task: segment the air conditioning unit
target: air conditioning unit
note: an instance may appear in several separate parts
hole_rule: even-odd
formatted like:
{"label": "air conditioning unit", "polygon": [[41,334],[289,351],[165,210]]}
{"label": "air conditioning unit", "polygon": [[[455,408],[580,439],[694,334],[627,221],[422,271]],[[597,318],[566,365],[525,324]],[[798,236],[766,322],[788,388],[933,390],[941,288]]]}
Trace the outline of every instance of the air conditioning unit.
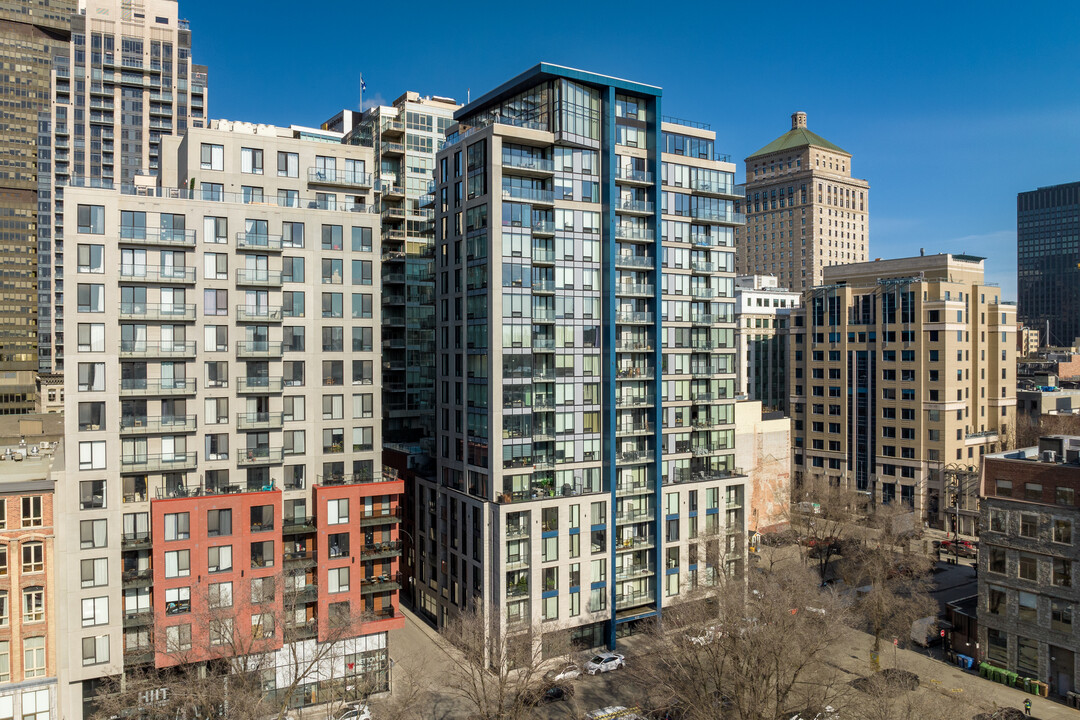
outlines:
{"label": "air conditioning unit", "polygon": [[1057,463],[1057,453],[1053,450],[1044,450],[1041,454],[1041,461],[1049,463]]}

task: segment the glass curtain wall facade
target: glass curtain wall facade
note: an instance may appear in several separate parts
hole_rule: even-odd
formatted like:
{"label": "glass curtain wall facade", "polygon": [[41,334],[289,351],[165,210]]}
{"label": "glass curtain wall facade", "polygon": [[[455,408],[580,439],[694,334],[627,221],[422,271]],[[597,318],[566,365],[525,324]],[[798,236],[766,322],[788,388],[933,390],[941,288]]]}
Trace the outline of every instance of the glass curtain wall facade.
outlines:
{"label": "glass curtain wall facade", "polygon": [[137,9],[122,0],[88,0],[84,9],[71,18],[71,40],[53,66],[51,114],[42,118],[40,144],[49,146],[38,167],[39,217],[37,229],[38,249],[38,369],[42,372],[64,372],[64,235],[75,231],[80,219],[65,214],[64,188],[68,186],[106,187],[133,185],[137,175],[158,175],[161,165],[161,138],[205,125],[207,68],[191,64],[191,32],[187,22],[178,16],[178,4],[171,0],[149,0]]}
{"label": "glass curtain wall facade", "polygon": [[1080,182],[1048,187],[1019,194],[1017,200],[1018,319],[1027,327],[1037,329],[1045,346],[1071,346],[1080,335]]}
{"label": "glass curtain wall facade", "polygon": [[438,159],[435,191],[437,348],[437,480],[419,483],[417,518],[419,608],[442,626],[457,609],[482,602],[502,612],[497,633],[531,632],[539,643],[566,632],[580,646],[613,645],[617,635],[695,586],[742,574],[742,480],[735,467],[733,433],[734,371],[734,167],[714,160],[710,130],[660,123],[660,88],[543,64],[462,109]]}
{"label": "glass curtain wall facade", "polygon": [[40,195],[36,174],[39,162],[48,164],[50,155],[46,126],[50,97],[50,69],[54,55],[62,53],[70,37],[71,17],[76,8],[75,0],[3,0],[0,4],[0,63],[9,70],[0,78],[0,93],[3,118],[0,122],[0,217],[3,229],[0,233],[0,259],[5,271],[3,300],[0,304],[0,373],[5,377],[0,386],[0,414],[34,413],[37,403],[35,375],[38,368],[38,257],[37,216],[38,202],[48,202],[48,193]]}

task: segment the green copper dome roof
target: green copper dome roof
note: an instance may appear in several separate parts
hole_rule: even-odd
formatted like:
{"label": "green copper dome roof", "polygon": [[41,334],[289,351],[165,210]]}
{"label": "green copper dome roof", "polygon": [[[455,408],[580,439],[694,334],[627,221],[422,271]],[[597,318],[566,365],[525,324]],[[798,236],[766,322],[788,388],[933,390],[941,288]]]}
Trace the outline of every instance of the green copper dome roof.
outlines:
{"label": "green copper dome roof", "polygon": [[823,148],[850,156],[851,154],[804,127],[799,127],[791,130],[749,156],[747,159],[782,151],[805,147],[811,145]]}

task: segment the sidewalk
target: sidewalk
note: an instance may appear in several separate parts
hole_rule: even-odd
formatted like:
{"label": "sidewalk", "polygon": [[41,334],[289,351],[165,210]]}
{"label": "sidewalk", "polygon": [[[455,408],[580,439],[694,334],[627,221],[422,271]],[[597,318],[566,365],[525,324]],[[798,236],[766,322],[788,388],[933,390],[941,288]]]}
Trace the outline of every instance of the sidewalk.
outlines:
{"label": "sidewalk", "polygon": [[[896,667],[919,674],[922,691],[956,693],[972,702],[990,704],[995,703],[1000,707],[1011,707],[1022,710],[1024,699],[1032,699],[1032,717],[1041,720],[1079,720],[1080,712],[1050,699],[1036,696],[981,678],[978,674],[962,670],[957,666],[940,661],[920,652],[886,647],[880,654],[881,667]],[[836,651],[829,658],[830,663],[842,671],[856,675],[868,675],[870,670],[869,657],[873,637],[860,631],[849,630],[835,642]]]}

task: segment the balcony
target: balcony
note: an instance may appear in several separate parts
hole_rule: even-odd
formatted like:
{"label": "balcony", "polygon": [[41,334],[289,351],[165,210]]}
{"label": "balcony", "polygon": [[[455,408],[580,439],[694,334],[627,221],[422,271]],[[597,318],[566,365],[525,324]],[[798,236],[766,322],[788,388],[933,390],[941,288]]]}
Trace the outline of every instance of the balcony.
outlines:
{"label": "balcony", "polygon": [[656,519],[655,509],[636,510],[627,510],[620,512],[616,512],[614,521],[618,524],[629,524],[645,522],[650,522]]}
{"label": "balcony", "polygon": [[305,568],[314,567],[317,563],[317,559],[314,551],[310,550],[295,550],[284,552],[284,559],[285,567],[294,570],[301,568]]}
{"label": "balcony", "polygon": [[624,565],[621,567],[617,567],[615,575],[616,581],[631,579],[650,576],[655,574],[655,565],[646,563],[635,565]]}
{"label": "balcony", "polygon": [[281,287],[282,283],[281,271],[273,271],[258,269],[238,269],[236,272],[236,285],[264,287]]}
{"label": "balcony", "polygon": [[615,350],[623,352],[651,352],[653,348],[652,342],[646,339],[626,339],[615,341]]}
{"label": "balcony", "polygon": [[699,298],[712,298],[717,297],[717,289],[706,287],[692,287],[690,293],[692,297]]}
{"label": "balcony", "polygon": [[197,428],[197,420],[195,415],[188,415],[184,416],[161,416],[151,417],[143,416],[139,417],[123,416],[120,420],[120,435],[138,435],[170,433],[181,433],[194,432]]}
{"label": "balcony", "polygon": [[383,135],[399,135],[403,134],[405,130],[405,126],[402,121],[393,119],[383,119],[380,125],[380,130]]}
{"label": "balcony", "polygon": [[534,204],[553,205],[555,201],[554,194],[552,190],[522,187],[502,187],[502,199],[508,199],[526,201]]}
{"label": "balcony", "polygon": [[653,312],[638,312],[620,311],[615,313],[615,319],[617,323],[630,324],[652,324],[654,317]]}
{"label": "balcony", "polygon": [[361,560],[369,560],[386,559],[401,556],[402,545],[400,541],[387,541],[383,542],[361,545],[358,549]]}
{"label": "balcony", "polygon": [[532,260],[534,264],[541,264],[550,265],[555,263],[555,253],[553,249],[539,248],[534,248],[532,251]]}
{"label": "balcony", "polygon": [[401,588],[401,577],[400,573],[393,573],[364,578],[360,579],[360,590],[361,594],[372,594],[398,590]]}
{"label": "balcony", "polygon": [[323,486],[337,486],[346,485],[363,484],[389,481],[380,473],[347,473],[328,475],[317,475],[317,484]]}
{"label": "balcony", "polygon": [[150,267],[142,265],[129,265],[121,264],[120,269],[120,278],[125,281],[141,283],[188,284],[194,284],[196,280],[195,269],[191,267]]}
{"label": "balcony", "polygon": [[269,492],[277,489],[272,482],[267,484],[250,484],[246,485],[232,484],[204,484],[200,483],[184,484],[171,484],[165,487],[158,487],[156,493],[156,499],[186,498],[258,492]]}
{"label": "balcony", "polygon": [[194,359],[196,352],[196,345],[195,341],[183,342],[155,342],[133,341],[121,341],[118,356],[122,358],[183,358]]}
{"label": "balcony", "polygon": [[244,431],[248,430],[281,429],[283,425],[283,413],[256,412],[249,413],[239,413],[236,415],[237,423],[237,429]]}
{"label": "balcony", "polygon": [[718,271],[718,265],[712,262],[698,261],[691,261],[690,265],[692,273],[697,274],[704,274],[713,273]]}
{"label": "balcony", "polygon": [[120,319],[125,320],[164,321],[194,321],[196,317],[196,306],[192,304],[169,304],[121,302],[119,313]]}
{"label": "balcony", "polygon": [[651,171],[641,170],[636,170],[629,167],[620,166],[616,166],[615,171],[615,177],[616,181],[624,184],[647,185],[653,184],[654,180],[654,176]]}
{"label": "balcony", "polygon": [[615,227],[615,236],[617,240],[624,240],[642,242],[652,242],[655,238],[655,232],[650,228],[645,228],[624,224],[617,224]]}
{"label": "balcony", "polygon": [[620,425],[616,427],[616,436],[627,436],[651,434],[655,433],[655,426],[651,423],[647,423],[630,424]]}
{"label": "balcony", "polygon": [[631,381],[650,380],[655,378],[655,368],[646,366],[644,367],[629,367],[616,370],[616,381]]}
{"label": "balcony", "polygon": [[544,280],[540,280],[532,282],[532,289],[534,293],[553,294],[555,289],[554,285],[554,281]]}
{"label": "balcony", "polygon": [[[372,173],[311,167],[308,171],[308,180],[310,184],[343,186],[361,188],[372,188]],[[388,144],[384,142],[384,146]]]}
{"label": "balcony", "polygon": [[640,464],[652,462],[654,459],[654,454],[652,450],[648,449],[643,449],[639,450],[628,450],[616,452],[615,456],[617,462],[624,464]]}
{"label": "balcony", "polygon": [[282,392],[283,386],[283,381],[281,377],[236,377],[238,394],[274,394]]}
{"label": "balcony", "polygon": [[522,174],[543,176],[552,174],[554,171],[554,164],[552,160],[540,157],[517,155],[504,153],[502,157],[502,166],[522,171]]}
{"label": "balcony", "polygon": [[616,407],[637,407],[650,406],[655,404],[654,396],[650,395],[633,395],[631,396],[616,397],[615,401]]}
{"label": "balcony", "polygon": [[[311,584],[305,584],[307,585],[288,587],[285,592],[290,596],[290,601],[294,603],[298,606],[318,601],[318,590],[317,585]],[[297,628],[305,628],[305,624],[286,628],[286,637],[299,637],[290,633],[290,631]],[[314,622],[309,625],[314,629]],[[306,637],[315,637],[313,634]]]}
{"label": "balcony", "polygon": [[655,537],[652,535],[642,535],[621,539],[615,538],[614,543],[616,552],[625,552],[652,549],[655,545]]}
{"label": "balcony", "polygon": [[187,452],[185,453],[174,453],[170,455],[156,454],[121,457],[121,473],[144,473],[188,471],[197,469],[197,452]]}
{"label": "balcony", "polygon": [[709,326],[720,321],[721,317],[717,315],[705,314],[700,314],[696,315],[692,315],[690,321],[692,325],[696,325]]}
{"label": "balcony", "polygon": [[281,464],[283,460],[283,448],[257,447],[259,448],[241,448],[237,455],[237,467],[249,467],[265,465],[272,465]]}
{"label": "balcony", "polygon": [[144,610],[130,611],[125,612],[123,616],[123,627],[126,628],[147,626],[153,624],[153,612],[149,609]]}
{"label": "balcony", "polygon": [[122,577],[123,588],[126,589],[140,587],[147,587],[153,583],[153,574],[150,568],[139,570],[127,570],[123,572]]}
{"label": "balcony", "polygon": [[645,284],[621,282],[616,284],[616,294],[624,296],[634,296],[653,297],[655,294],[655,286],[651,284]]}
{"label": "balcony", "polygon": [[277,358],[282,356],[283,352],[283,347],[281,342],[260,341],[238,341],[236,344],[236,356],[239,358]]}
{"label": "balcony", "polygon": [[380,145],[380,153],[386,155],[403,155],[405,151],[405,147],[403,143],[384,141]]}
{"label": "balcony", "polygon": [[149,532],[124,532],[121,538],[121,546],[122,550],[133,550],[150,549],[152,542]]}
{"label": "balcony", "polygon": [[718,223],[745,224],[745,214],[730,211],[700,207],[691,207],[691,217],[693,221],[709,223]]}
{"label": "balcony", "polygon": [[532,319],[534,322],[545,323],[553,323],[555,320],[555,312],[553,308],[548,308],[534,307],[532,310]]}
{"label": "balcony", "polygon": [[545,235],[543,236],[553,235],[555,230],[554,223],[550,221],[540,220],[532,224],[532,234],[536,236]]}
{"label": "balcony", "polygon": [[643,605],[650,605],[655,603],[655,594],[651,592],[643,592],[641,593],[629,593],[616,595],[615,605],[617,610],[626,609]]}
{"label": "balcony", "polygon": [[241,231],[236,233],[235,237],[236,241],[236,247],[239,249],[246,249],[260,251],[280,251],[282,248],[282,237],[279,235],[272,235]]}
{"label": "balcony", "polygon": [[395,524],[401,522],[402,512],[400,508],[396,508],[389,511],[383,511],[366,515],[361,515],[354,521],[361,527],[368,527],[389,524]]}
{"label": "balcony", "polygon": [[724,452],[731,451],[731,448],[726,448],[719,445],[697,445],[692,447],[692,453],[694,457],[710,456]]}
{"label": "balcony", "polygon": [[720,195],[736,197],[743,197],[736,191],[736,187],[733,183],[717,182],[712,182],[696,178],[691,181],[691,189],[698,193],[709,195]]}
{"label": "balcony", "polygon": [[640,255],[616,255],[614,263],[616,268],[628,268],[638,270],[653,270],[655,267],[655,260],[651,257]]}
{"label": "balcony", "polygon": [[638,200],[626,200],[615,203],[615,211],[622,214],[638,214],[643,215],[652,214],[655,210],[655,203],[650,201]]}
{"label": "balcony", "polygon": [[196,243],[196,233],[195,229],[187,230],[170,230],[164,229],[158,230],[139,228],[120,227],[120,245],[143,245],[179,247],[194,247]]}
{"label": "balcony", "polygon": [[121,379],[120,396],[158,396],[181,395],[195,395],[197,388],[195,379],[156,379],[152,380],[138,379]]}
{"label": "balcony", "polygon": [[261,323],[282,321],[282,307],[276,306],[236,305],[236,320],[239,322],[254,322]]}

